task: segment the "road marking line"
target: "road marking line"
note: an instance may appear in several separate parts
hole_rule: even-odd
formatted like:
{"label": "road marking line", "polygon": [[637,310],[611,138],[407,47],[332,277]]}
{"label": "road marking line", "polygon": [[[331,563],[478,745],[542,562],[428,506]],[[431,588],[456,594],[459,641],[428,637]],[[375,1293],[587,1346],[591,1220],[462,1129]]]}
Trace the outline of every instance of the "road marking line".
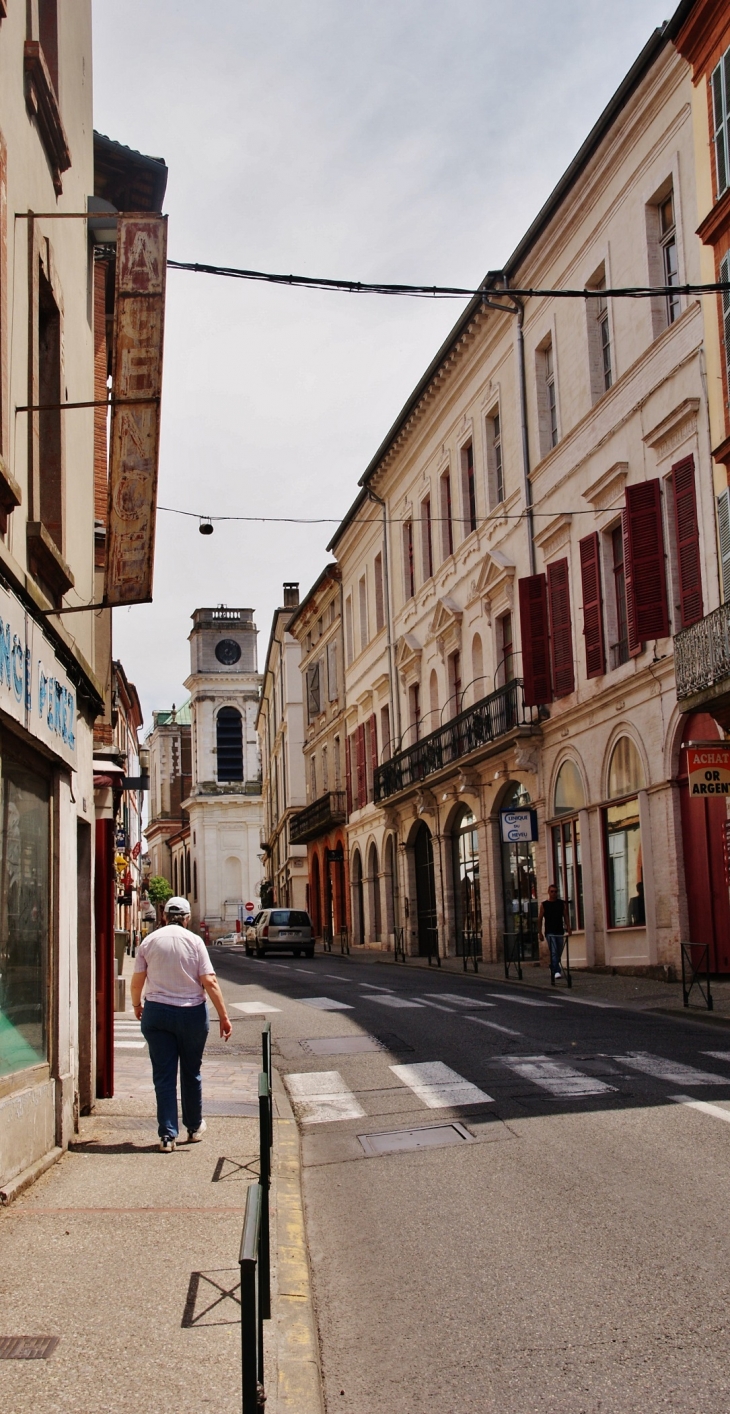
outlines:
{"label": "road marking line", "polygon": [[347,984],[351,984],[353,979],[349,978],[342,977],[338,975],[334,974],[322,974],[331,980],[336,980],[339,982]]}
{"label": "road marking line", "polygon": [[450,1002],[455,1005],[470,1009],[481,1008],[494,1008],[495,1002],[486,1002],[479,1000],[469,1000],[458,994],[440,993],[433,994],[446,1001]]}
{"label": "road marking line", "polygon": [[704,1051],[700,1053],[726,1062],[730,1062],[730,1051]]}
{"label": "road marking line", "polygon": [[231,1007],[249,1015],[260,1015],[268,1013],[276,1013],[281,1011],[281,1008],[269,1005],[263,1002],[248,1001],[248,1002],[233,1003]]}
{"label": "road marking line", "polygon": [[306,1124],[323,1123],[364,1117],[366,1113],[338,1071],[320,1071],[284,1075],[284,1082],[301,1121]]}
{"label": "road marking line", "polygon": [[426,997],[421,997],[419,1000],[424,1004],[440,1010],[445,1013],[453,1016],[457,1014],[452,1007],[443,1005]]}
{"label": "road marking line", "polygon": [[423,1003],[392,995],[377,995],[363,1000],[369,1000],[375,1003],[393,1008],[404,1009],[422,1008]]}
{"label": "road marking line", "polygon": [[730,1110],[723,1109],[718,1105],[694,1099],[688,1096],[681,1094],[668,1096],[670,1100],[698,1110],[730,1123]]}
{"label": "road marking line", "polygon": [[727,1087],[730,1083],[729,1078],[713,1073],[705,1072],[690,1066],[648,1053],[638,1052],[632,1052],[621,1055],[614,1055],[613,1059],[622,1064],[661,1080],[688,1085],[701,1086],[714,1085]]}
{"label": "road marking line", "polygon": [[616,1088],[597,1079],[586,1075],[564,1062],[553,1060],[543,1056],[514,1058],[502,1056],[501,1063],[525,1079],[548,1091],[556,1097],[564,1098],[579,1097],[614,1092]]}
{"label": "road marking line", "polygon": [[488,995],[499,1000],[534,1007],[550,1007],[554,1004],[552,1000],[546,1002],[528,998],[516,996],[510,994],[490,993]]}
{"label": "road marking line", "polygon": [[359,986],[372,990],[387,993],[391,993],[393,989],[381,987],[374,984],[360,983]]}
{"label": "road marking line", "polygon": [[487,1020],[479,1016],[466,1016],[464,1019],[481,1024],[490,1028],[511,1036],[522,1036],[523,1033]]}
{"label": "road marking line", "polygon": [[389,1069],[424,1102],[426,1106],[433,1109],[487,1103],[493,1103],[493,1098],[440,1061],[401,1065],[390,1065]]}
{"label": "road marking line", "polygon": [[299,1002],[315,1009],[326,1011],[353,1009],[353,1007],[349,1005],[330,998],[320,996],[311,998],[297,998]]}
{"label": "road marking line", "polygon": [[115,1037],[114,1046],[116,1048],[142,1048],[146,1045],[146,1041],[117,1040]]}

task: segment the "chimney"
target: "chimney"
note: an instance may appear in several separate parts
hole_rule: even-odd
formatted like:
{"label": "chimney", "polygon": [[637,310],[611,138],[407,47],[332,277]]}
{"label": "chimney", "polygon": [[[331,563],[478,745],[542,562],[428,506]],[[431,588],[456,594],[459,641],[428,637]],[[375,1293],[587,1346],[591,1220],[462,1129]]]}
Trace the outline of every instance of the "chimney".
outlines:
{"label": "chimney", "polygon": [[283,586],[283,593],[284,595],[283,604],[285,608],[294,608],[298,606],[299,602],[299,582],[285,582]]}

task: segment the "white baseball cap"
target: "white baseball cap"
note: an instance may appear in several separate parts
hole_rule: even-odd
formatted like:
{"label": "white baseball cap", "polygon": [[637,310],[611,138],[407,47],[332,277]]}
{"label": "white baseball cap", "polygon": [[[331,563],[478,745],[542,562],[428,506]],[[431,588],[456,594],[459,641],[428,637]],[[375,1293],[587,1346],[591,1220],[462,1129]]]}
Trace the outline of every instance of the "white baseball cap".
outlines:
{"label": "white baseball cap", "polygon": [[175,913],[180,915],[189,916],[191,912],[190,905],[187,899],[179,896],[173,896],[164,904],[164,912],[166,915]]}

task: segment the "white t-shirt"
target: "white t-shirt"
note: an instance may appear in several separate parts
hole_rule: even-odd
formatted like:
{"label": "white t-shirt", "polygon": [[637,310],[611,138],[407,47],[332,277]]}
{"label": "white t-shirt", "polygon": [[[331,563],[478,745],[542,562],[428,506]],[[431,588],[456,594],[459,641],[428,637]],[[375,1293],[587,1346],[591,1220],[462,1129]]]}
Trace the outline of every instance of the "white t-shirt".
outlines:
{"label": "white t-shirt", "polygon": [[205,993],[198,981],[199,976],[215,973],[203,940],[179,924],[169,924],[148,935],[139,946],[135,960],[134,973],[147,973],[145,1000],[174,1006],[189,1007],[200,1005],[205,1000]]}

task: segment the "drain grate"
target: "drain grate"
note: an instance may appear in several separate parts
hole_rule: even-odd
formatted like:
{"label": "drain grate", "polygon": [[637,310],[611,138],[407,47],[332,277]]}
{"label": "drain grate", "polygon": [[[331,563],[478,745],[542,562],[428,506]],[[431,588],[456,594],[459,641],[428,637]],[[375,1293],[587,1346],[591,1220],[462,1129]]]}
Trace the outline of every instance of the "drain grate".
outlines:
{"label": "drain grate", "polygon": [[459,1122],[447,1125],[429,1126],[385,1132],[357,1135],[360,1142],[367,1156],[376,1156],[391,1153],[422,1150],[427,1148],[442,1147],[464,1142],[473,1142],[473,1137]]}
{"label": "drain grate", "polygon": [[367,1052],[378,1052],[385,1049],[382,1042],[370,1035],[351,1035],[344,1037],[311,1038],[300,1040],[299,1044],[305,1053],[315,1055],[338,1055],[357,1054]]}
{"label": "drain grate", "polygon": [[8,1336],[0,1338],[0,1359],[12,1360],[48,1359],[54,1352],[59,1342],[59,1336]]}

